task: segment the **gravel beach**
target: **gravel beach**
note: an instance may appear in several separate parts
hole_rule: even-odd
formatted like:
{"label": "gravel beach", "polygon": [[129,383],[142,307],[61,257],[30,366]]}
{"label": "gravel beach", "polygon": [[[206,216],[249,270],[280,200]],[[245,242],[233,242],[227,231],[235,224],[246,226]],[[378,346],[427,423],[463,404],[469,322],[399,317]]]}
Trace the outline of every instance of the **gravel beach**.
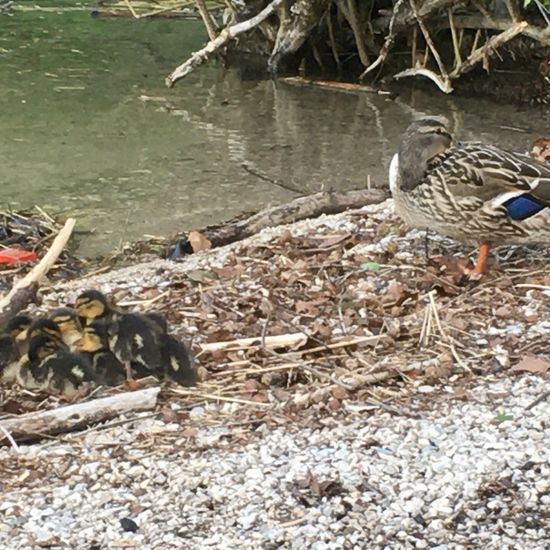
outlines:
{"label": "gravel beach", "polygon": [[[63,440],[1,450],[2,482],[0,546],[7,549],[47,548],[234,549],[449,548],[548,549],[550,522],[550,415],[547,401],[527,411],[526,407],[548,389],[548,382],[534,375],[516,378],[482,380],[459,400],[446,388],[421,387],[418,396],[406,405],[407,416],[367,410],[352,402],[335,416],[313,416],[307,423],[240,426],[232,424],[236,406],[192,408],[186,425],[149,417],[116,427],[67,436]],[[120,522],[126,524],[138,531],[125,532]]]}

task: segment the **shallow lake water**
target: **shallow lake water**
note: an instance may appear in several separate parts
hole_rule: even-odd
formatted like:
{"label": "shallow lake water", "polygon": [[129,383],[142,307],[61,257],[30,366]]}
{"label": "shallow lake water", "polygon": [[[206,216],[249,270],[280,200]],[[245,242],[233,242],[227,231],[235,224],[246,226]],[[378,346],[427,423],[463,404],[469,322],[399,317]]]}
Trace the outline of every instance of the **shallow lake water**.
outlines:
{"label": "shallow lake water", "polygon": [[456,133],[463,139],[480,139],[525,152],[534,137],[550,133],[550,110],[497,105],[481,100],[444,96],[435,89],[430,93],[406,89],[396,98],[369,94],[359,95],[293,87],[283,82],[243,80],[237,71],[225,71],[212,61],[167,90],[163,77],[204,43],[205,35],[199,22],[175,20],[135,21],[128,19],[96,19],[85,10],[68,12],[17,11],[12,17],[0,16],[0,207],[25,208],[37,204],[51,213],[76,216],[81,232],[81,249],[85,254],[106,253],[123,242],[148,234],[163,235],[222,221],[242,212],[290,200],[297,195],[325,188],[348,189],[366,186],[368,181],[385,182],[387,167],[401,132],[412,118],[420,114],[445,114],[452,122]]}

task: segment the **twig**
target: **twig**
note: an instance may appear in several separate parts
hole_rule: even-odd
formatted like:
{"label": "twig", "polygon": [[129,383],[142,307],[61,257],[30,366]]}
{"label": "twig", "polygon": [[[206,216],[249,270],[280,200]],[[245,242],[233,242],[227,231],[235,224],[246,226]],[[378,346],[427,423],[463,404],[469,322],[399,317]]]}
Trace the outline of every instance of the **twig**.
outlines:
{"label": "twig", "polygon": [[363,33],[363,28],[360,24],[355,3],[355,0],[345,0],[346,4],[344,6],[344,0],[340,0],[339,5],[352,30],[356,44],[360,60],[364,67],[370,64],[368,55],[366,49]]}
{"label": "twig", "polygon": [[449,82],[448,74],[433,41],[427,28],[424,24],[421,18],[418,14],[414,0],[409,0],[412,10],[427,44],[431,52],[435,59],[440,71],[443,82]]}
{"label": "twig", "polygon": [[214,22],[207,8],[204,0],[195,0],[195,3],[202,19],[208,34],[210,40],[214,40],[216,37],[216,30]]}
{"label": "twig", "polygon": [[394,30],[395,21],[399,10],[404,0],[399,0],[394,4],[392,16],[390,20],[388,32],[386,36],[384,44],[380,50],[378,58],[364,70],[358,79],[363,80],[366,75],[384,62],[394,42],[396,33]]}
{"label": "twig", "polygon": [[451,32],[453,46],[455,58],[455,68],[462,64],[462,60],[460,52],[460,47],[458,41],[456,30],[454,23],[453,16],[453,12],[452,8],[448,8],[448,14],[449,24]]}
{"label": "twig", "polygon": [[6,439],[7,439],[14,450],[18,453],[19,453],[19,447],[12,436],[8,430],[6,430],[0,423],[0,430],[4,435]]}
{"label": "twig", "polygon": [[293,333],[274,336],[265,336],[237,339],[229,341],[207,343],[201,344],[202,351],[233,351],[243,349],[247,349],[263,347],[265,348],[292,347],[303,345],[307,342],[307,337],[301,333]]}
{"label": "twig", "polygon": [[529,410],[533,408],[545,400],[549,397],[550,397],[550,391],[547,391],[540,396],[532,402],[527,406],[526,405],[525,410]]}
{"label": "twig", "polygon": [[186,390],[182,388],[174,388],[171,392],[181,395],[191,395],[194,397],[209,400],[230,402],[242,404],[247,405],[253,405],[263,407],[272,407],[272,404],[268,403],[258,402],[238,398],[221,396],[219,395],[201,392],[199,392],[195,389],[190,390]]}

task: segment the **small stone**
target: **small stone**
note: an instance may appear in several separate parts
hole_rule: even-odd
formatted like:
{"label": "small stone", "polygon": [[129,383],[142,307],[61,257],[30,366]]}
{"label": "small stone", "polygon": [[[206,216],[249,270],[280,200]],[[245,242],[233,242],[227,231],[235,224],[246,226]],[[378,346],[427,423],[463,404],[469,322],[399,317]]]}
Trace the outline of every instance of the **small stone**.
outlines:
{"label": "small stone", "polygon": [[135,521],[130,518],[126,517],[119,519],[122,529],[126,532],[130,532],[134,533],[138,531],[139,528]]}

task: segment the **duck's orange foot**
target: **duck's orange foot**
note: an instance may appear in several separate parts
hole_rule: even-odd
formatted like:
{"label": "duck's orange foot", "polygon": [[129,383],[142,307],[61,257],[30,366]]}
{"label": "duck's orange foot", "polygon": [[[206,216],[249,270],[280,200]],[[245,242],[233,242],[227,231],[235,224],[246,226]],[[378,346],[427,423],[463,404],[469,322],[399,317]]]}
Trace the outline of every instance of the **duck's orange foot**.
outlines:
{"label": "duck's orange foot", "polygon": [[478,255],[473,269],[465,269],[464,272],[471,280],[479,280],[486,271],[488,258],[490,247],[487,243],[482,243],[479,248]]}

